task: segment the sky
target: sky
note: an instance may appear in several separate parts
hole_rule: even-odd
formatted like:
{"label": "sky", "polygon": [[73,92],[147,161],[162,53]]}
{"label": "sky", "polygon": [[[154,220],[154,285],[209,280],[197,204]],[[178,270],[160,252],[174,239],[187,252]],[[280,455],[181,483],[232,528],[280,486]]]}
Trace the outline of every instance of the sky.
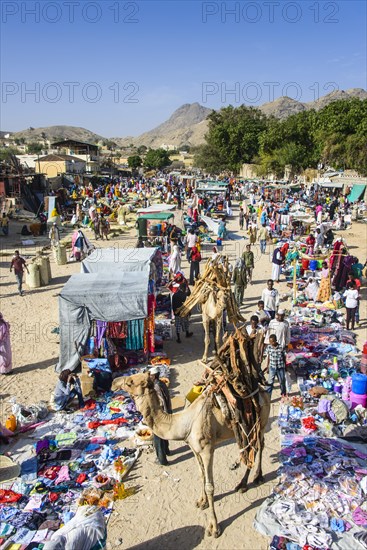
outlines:
{"label": "sky", "polygon": [[224,2],[188,0],[184,1],[54,0],[27,1],[1,0],[1,107],[0,129],[4,131],[19,131],[27,128],[60,125],[81,126],[105,137],[136,136],[162,123],[182,104],[197,102],[210,108],[244,104],[256,106],[285,95],[301,101],[312,101],[336,89],[366,88],[366,4],[365,0],[331,1],[289,1],[277,0]]}

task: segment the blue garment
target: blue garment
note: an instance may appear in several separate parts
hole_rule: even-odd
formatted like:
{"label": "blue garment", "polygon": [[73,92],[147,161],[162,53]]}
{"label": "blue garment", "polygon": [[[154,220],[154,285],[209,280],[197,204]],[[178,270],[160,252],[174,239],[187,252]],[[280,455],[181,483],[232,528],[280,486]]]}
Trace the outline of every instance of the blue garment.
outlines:
{"label": "blue garment", "polygon": [[37,479],[37,475],[38,463],[37,457],[31,457],[23,462],[21,465],[21,473],[22,481],[32,481],[36,479]]}
{"label": "blue garment", "polygon": [[88,368],[92,370],[95,369],[106,372],[111,372],[111,368],[109,364],[107,359],[103,358],[99,358],[94,359],[87,359],[86,361]]}

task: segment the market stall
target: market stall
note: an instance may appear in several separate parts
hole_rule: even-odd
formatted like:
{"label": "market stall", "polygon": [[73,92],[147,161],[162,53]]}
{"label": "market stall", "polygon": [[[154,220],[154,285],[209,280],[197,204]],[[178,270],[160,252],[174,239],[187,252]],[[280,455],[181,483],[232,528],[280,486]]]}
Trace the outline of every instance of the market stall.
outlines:
{"label": "market stall", "polygon": [[154,282],[155,286],[159,286],[162,278],[163,268],[161,251],[156,247],[138,248],[117,248],[95,249],[81,264],[81,273],[95,273],[128,272],[148,272],[150,280]]}
{"label": "market stall", "polygon": [[174,215],[172,212],[158,212],[156,213],[140,214],[137,220],[138,236],[143,238],[143,240],[150,238],[162,237],[165,230],[169,222],[173,223]]}
{"label": "market stall", "polygon": [[59,297],[60,341],[60,357],[56,370],[60,372],[66,369],[74,370],[79,363],[79,357],[89,351],[87,345],[90,337],[93,322],[105,329],[108,322],[120,324],[119,330],[126,336],[125,348],[132,350],[141,350],[154,347],[154,317],[153,294],[149,294],[149,275],[148,271],[142,271],[138,278],[134,272],[92,273],[74,274],[65,285]]}

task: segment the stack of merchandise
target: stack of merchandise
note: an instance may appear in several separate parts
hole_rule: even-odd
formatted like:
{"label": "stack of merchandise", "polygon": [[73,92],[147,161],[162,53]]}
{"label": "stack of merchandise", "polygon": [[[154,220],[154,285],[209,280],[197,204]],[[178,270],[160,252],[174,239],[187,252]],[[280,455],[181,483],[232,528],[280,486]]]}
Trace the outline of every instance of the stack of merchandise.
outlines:
{"label": "stack of merchandise", "polygon": [[[120,391],[113,393],[109,392],[98,398],[87,400],[84,408],[73,413],[59,412],[48,416],[46,421],[37,424],[34,430],[31,425],[23,427],[23,431],[28,430],[26,438],[15,438],[8,448],[13,460],[21,466],[20,477],[3,482],[0,494],[0,544],[5,543],[4,548],[43,548],[45,542],[60,535],[59,528],[63,523],[66,530],[82,528],[85,516],[94,517],[102,533],[111,512],[114,500],[126,497],[133,493],[133,488],[125,488],[122,481],[138,457],[139,451],[135,448],[129,448],[115,442],[130,439],[141,426],[141,416],[130,397],[125,393]],[[75,526],[74,515],[78,520]]]}
{"label": "stack of merchandise", "polygon": [[260,532],[273,538],[270,547],[275,550],[326,549],[367,548],[367,471],[366,467],[367,415],[367,375],[360,373],[360,358],[355,343],[355,334],[344,329],[336,319],[336,312],[331,311],[326,314],[332,317],[325,320],[325,313],[304,314],[305,310],[295,309],[290,317],[291,324],[291,342],[286,364],[296,372],[300,394],[280,405],[279,420],[281,449],[279,456],[281,464],[279,482],[257,514],[255,525]]}
{"label": "stack of merchandise", "polygon": [[159,293],[156,299],[155,322],[155,327],[156,349],[159,349],[159,345],[164,341],[172,338],[172,326],[171,322],[172,318],[171,303],[171,296],[167,293]]}

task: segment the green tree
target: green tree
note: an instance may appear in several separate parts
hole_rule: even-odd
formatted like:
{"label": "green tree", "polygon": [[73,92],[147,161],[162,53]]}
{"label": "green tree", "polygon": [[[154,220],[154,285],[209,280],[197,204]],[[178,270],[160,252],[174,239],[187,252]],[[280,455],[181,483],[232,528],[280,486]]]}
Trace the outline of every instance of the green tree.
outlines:
{"label": "green tree", "polygon": [[137,148],[137,153],[140,155],[142,155],[146,153],[148,149],[145,145],[142,145]]}
{"label": "green tree", "polygon": [[144,166],[149,169],[158,169],[160,170],[170,165],[171,163],[170,157],[170,153],[163,149],[150,149],[147,153],[144,160]]}
{"label": "green tree", "polygon": [[22,154],[22,151],[19,150],[15,147],[0,147],[0,161],[7,161],[13,155],[17,155]]}
{"label": "green tree", "polygon": [[38,142],[32,142],[27,145],[27,152],[30,154],[38,154],[42,152],[43,148],[43,144],[42,144]]}
{"label": "green tree", "polygon": [[131,155],[133,156],[129,156],[127,160],[128,161],[128,165],[132,170],[136,170],[138,168],[142,166],[142,158],[138,155]]}
{"label": "green tree", "polygon": [[[208,116],[209,126],[209,130],[206,136],[207,147],[202,149],[199,155],[199,162],[204,163],[200,167],[211,169],[215,166],[220,170],[228,170],[237,172],[243,163],[251,163],[257,155],[259,151],[259,137],[261,133],[266,127],[266,116],[262,114],[260,110],[252,107],[247,107],[243,105],[237,108],[231,106],[223,108],[219,111],[214,111]],[[203,154],[208,156],[208,163],[206,166]]]}

